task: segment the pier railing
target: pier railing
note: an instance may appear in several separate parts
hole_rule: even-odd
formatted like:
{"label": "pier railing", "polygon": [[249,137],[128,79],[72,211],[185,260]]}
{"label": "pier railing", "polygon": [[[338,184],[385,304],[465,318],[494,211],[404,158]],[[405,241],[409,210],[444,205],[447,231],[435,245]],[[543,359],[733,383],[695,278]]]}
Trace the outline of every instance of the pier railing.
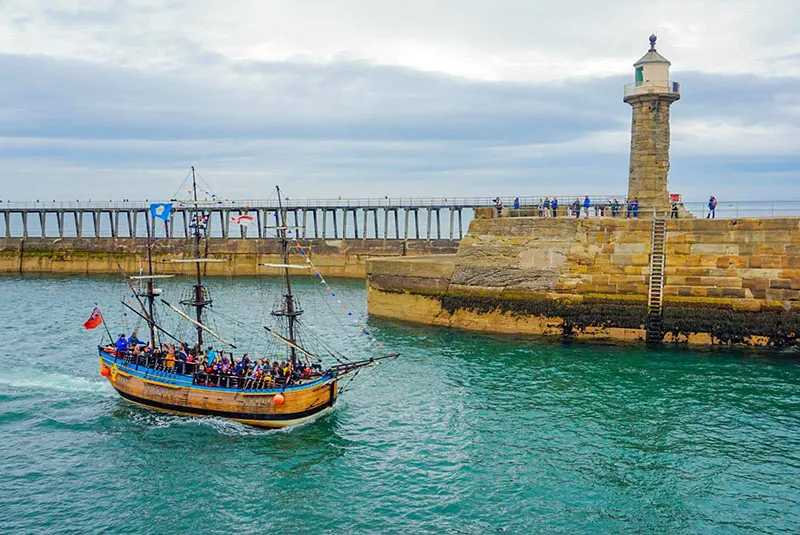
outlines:
{"label": "pier railing", "polygon": [[[282,199],[280,204],[286,209],[341,208],[355,209],[370,208],[472,208],[494,206],[494,197],[392,197],[386,196],[381,198],[322,198],[312,199],[288,198]],[[0,200],[0,210],[146,210],[154,202],[171,202],[177,207],[189,205],[189,201],[161,199],[139,201],[91,200],[68,201],[47,200],[23,201]],[[207,199],[200,199],[200,206],[206,209],[220,208],[235,209],[276,209],[280,206],[277,199]],[[521,204],[534,205],[546,196],[529,195],[518,197]],[[626,195],[589,195],[593,199],[623,199]],[[514,196],[501,196],[502,201],[507,205],[513,204]],[[569,197],[572,201],[576,197]]]}

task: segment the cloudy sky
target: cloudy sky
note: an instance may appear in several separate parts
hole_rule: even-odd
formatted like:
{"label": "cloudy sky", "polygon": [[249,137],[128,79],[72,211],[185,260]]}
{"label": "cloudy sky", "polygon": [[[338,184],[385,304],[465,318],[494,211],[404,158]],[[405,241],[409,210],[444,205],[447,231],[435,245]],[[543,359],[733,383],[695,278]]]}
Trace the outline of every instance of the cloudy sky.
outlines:
{"label": "cloudy sky", "polygon": [[699,200],[713,193],[722,199],[800,199],[800,3],[796,0],[727,1],[515,0],[226,0],[0,0],[0,199],[149,199],[171,197],[193,164],[218,194],[232,198],[266,198],[276,183],[294,197],[451,196],[624,194],[627,189],[631,107],[622,102],[622,86],[633,79],[632,63],[647,51],[649,33],[658,34],[658,50],[672,61],[672,77],[682,83],[682,99],[672,106],[672,164],[669,189]]}

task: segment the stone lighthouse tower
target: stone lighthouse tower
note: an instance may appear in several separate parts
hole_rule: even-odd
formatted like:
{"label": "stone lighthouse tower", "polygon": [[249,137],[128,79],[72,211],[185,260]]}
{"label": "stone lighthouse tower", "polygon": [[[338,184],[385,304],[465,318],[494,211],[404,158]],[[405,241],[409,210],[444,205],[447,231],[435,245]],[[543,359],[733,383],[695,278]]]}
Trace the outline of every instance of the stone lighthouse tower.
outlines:
{"label": "stone lighthouse tower", "polygon": [[655,209],[660,212],[669,210],[670,204],[667,183],[670,164],[669,156],[670,136],[670,105],[680,98],[680,85],[669,79],[670,62],[655,50],[656,36],[650,35],[650,50],[635,63],[635,82],[624,87],[624,101],[632,106],[631,146],[628,195],[629,199],[638,198],[641,216],[648,216]]}

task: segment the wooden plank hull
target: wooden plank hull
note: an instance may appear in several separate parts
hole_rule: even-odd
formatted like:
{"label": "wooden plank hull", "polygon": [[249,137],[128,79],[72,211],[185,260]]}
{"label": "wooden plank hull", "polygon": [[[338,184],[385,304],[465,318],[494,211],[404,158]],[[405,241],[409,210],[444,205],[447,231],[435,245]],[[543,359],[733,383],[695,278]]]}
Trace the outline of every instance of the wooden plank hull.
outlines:
{"label": "wooden plank hull", "polygon": [[[190,377],[161,373],[147,368],[130,366],[108,354],[100,354],[101,366],[111,369],[107,379],[123,399],[145,407],[163,412],[189,416],[220,417],[259,427],[278,428],[294,425],[307,421],[331,409],[338,394],[338,377],[326,376],[304,385],[260,390],[244,390],[193,385]],[[278,405],[273,400],[279,392],[284,398],[284,404]]]}

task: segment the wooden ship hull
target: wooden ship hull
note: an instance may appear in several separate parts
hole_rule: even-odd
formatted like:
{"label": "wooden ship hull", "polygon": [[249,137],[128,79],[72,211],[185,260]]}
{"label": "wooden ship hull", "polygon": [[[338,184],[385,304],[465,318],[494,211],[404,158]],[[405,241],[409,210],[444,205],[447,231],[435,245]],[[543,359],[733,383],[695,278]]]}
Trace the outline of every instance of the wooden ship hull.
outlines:
{"label": "wooden ship hull", "polygon": [[[338,381],[341,375],[328,374],[302,385],[291,385],[285,388],[244,389],[226,388],[193,384],[191,376],[168,373],[130,364],[110,354],[101,351],[99,355],[101,370],[108,369],[107,378],[112,386],[123,399],[150,409],[173,414],[200,417],[219,417],[233,420],[244,424],[266,428],[281,428],[299,424],[319,416],[332,408],[338,395]],[[285,398],[282,404],[275,404],[275,397],[280,394]]]}

